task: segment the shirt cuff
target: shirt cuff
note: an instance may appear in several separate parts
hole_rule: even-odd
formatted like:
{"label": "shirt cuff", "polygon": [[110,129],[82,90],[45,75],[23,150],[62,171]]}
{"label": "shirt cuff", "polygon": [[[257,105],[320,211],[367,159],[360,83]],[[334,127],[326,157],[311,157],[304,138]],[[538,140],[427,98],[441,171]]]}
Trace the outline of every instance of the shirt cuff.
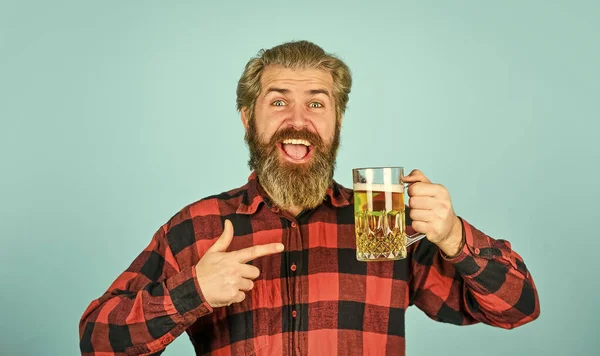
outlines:
{"label": "shirt cuff", "polygon": [[467,256],[476,257],[483,257],[481,255],[482,251],[486,251],[490,246],[490,241],[484,234],[474,234],[472,227],[465,219],[459,217],[462,227],[462,232],[463,246],[460,252],[455,256],[450,257],[445,255],[440,249],[440,253],[443,259],[453,264],[457,264],[463,261]]}
{"label": "shirt cuff", "polygon": [[197,318],[213,312],[213,308],[207,303],[199,285],[196,274],[195,266],[191,266],[170,278],[165,283],[171,297],[172,302],[179,314],[183,317],[191,316]]}

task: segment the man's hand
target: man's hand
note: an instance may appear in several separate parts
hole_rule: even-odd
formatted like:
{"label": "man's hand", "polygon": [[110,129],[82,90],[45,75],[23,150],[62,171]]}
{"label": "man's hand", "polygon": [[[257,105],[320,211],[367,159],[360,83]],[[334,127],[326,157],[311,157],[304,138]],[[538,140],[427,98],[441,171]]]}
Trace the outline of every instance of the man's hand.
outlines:
{"label": "man's hand", "polygon": [[205,298],[211,307],[220,307],[242,302],[245,298],[245,293],[253,288],[253,280],[259,276],[260,272],[258,268],[245,263],[259,257],[283,251],[284,246],[280,243],[274,243],[254,246],[236,251],[225,252],[232,241],[233,235],[233,227],[230,221],[226,220],[223,233],[207,251],[195,267],[198,281]]}
{"label": "man's hand", "polygon": [[408,192],[409,198],[410,215],[412,222],[412,226],[415,231],[426,234],[428,240],[437,245],[446,255],[451,256],[457,255],[462,247],[462,225],[460,220],[454,212],[448,190],[442,185],[432,183],[420,170],[412,170],[409,175],[403,177],[403,181],[409,183]]}

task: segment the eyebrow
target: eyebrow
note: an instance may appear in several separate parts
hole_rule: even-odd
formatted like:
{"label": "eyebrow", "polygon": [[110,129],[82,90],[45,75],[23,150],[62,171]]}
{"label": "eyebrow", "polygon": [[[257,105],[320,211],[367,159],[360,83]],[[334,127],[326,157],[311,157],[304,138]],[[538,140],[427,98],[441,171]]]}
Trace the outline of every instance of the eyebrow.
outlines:
{"label": "eyebrow", "polygon": [[265,94],[266,95],[272,92],[276,92],[282,94],[286,94],[290,92],[290,90],[288,89],[279,88],[275,87],[271,87],[269,88],[268,88]]}
{"label": "eyebrow", "polygon": [[[310,90],[305,91],[306,94],[315,95],[319,94],[323,94],[329,97],[332,97],[327,89],[312,89]],[[280,88],[276,87],[272,87],[268,88],[265,94],[266,95],[272,92],[276,92],[282,94],[286,94],[291,93],[289,89]]]}
{"label": "eyebrow", "polygon": [[309,90],[305,92],[312,95],[320,94],[324,94],[329,97],[331,97],[331,96],[328,90],[324,89],[312,89],[314,90]]}

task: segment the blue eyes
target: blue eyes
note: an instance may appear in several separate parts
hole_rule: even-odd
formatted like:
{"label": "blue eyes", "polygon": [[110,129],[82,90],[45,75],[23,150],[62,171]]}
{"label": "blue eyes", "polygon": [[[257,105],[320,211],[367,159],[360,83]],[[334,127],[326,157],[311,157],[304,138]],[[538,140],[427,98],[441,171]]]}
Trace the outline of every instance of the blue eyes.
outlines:
{"label": "blue eyes", "polygon": [[[277,100],[273,102],[272,105],[275,106],[281,107],[282,106],[286,106],[286,103],[282,100]],[[322,108],[323,106],[324,105],[318,102],[311,102],[309,105],[309,107],[314,108]]]}

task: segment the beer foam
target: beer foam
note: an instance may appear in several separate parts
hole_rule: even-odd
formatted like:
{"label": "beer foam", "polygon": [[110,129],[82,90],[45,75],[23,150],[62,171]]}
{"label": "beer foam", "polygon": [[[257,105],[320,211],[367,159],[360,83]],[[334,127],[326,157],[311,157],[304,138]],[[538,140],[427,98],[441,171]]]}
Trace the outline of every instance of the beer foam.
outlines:
{"label": "beer foam", "polygon": [[378,184],[358,183],[354,183],[354,191],[367,191],[382,192],[403,193],[405,187],[401,184]]}

